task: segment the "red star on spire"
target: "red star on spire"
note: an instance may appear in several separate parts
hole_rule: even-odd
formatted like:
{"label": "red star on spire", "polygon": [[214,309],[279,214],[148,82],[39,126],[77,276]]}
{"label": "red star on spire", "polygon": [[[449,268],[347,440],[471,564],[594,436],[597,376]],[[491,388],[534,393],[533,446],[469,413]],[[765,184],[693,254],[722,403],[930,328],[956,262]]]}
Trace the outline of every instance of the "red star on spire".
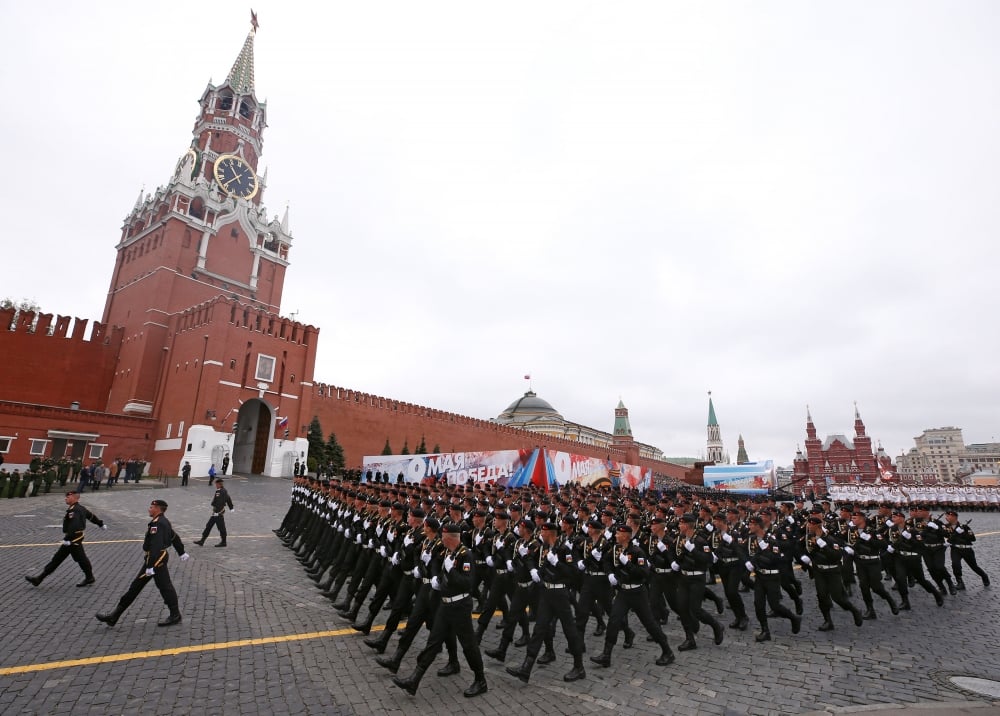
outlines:
{"label": "red star on spire", "polygon": [[251,9],[251,24],[254,31],[255,32],[258,30],[259,26],[257,18],[257,14]]}

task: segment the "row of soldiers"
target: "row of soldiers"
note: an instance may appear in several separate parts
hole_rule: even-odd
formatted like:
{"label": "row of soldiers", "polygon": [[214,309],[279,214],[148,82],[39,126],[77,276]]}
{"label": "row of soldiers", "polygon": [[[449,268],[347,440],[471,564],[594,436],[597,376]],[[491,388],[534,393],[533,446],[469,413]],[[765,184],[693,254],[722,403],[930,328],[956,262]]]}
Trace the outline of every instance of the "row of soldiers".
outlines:
{"label": "row of soldiers", "polygon": [[[740,591],[753,590],[758,642],[771,640],[769,617],[787,618],[793,634],[801,630],[802,585],[792,566],[797,562],[814,579],[824,632],[833,629],[832,605],[848,610],[857,626],[877,617],[872,596],[883,598],[893,614],[910,608],[909,587],[918,583],[943,605],[943,594],[964,588],[961,569],[964,562],[989,585],[989,579],[976,562],[971,527],[959,523],[955,511],[934,520],[918,505],[908,517],[888,504],[871,517],[847,504],[836,512],[817,505],[807,511],[803,503],[755,504],[719,494],[695,504],[679,495],[672,499],[570,486],[555,494],[525,488],[511,495],[496,487],[359,486],[301,478],[295,481],[290,508],[277,533],[296,553],[319,588],[355,629],[367,636],[385,603],[391,604],[384,630],[364,643],[383,655],[402,618],[409,616],[394,653],[376,661],[395,674],[414,639],[425,625],[432,630],[412,676],[393,680],[412,694],[437,653],[447,647],[449,663],[437,673],[443,677],[460,672],[456,649],[459,643],[476,680],[465,692],[468,697],[487,691],[479,645],[497,609],[502,615],[500,644],[484,654],[504,662],[510,644],[527,647],[524,663],[506,671],[527,682],[534,665],[555,662],[553,639],[558,621],[574,663],[564,680],[584,679],[584,634],[593,615],[605,648],[590,661],[607,668],[620,632],[624,632],[624,649],[633,647],[635,635],[628,622],[631,611],[661,651],[657,664],[667,666],[676,658],[661,627],[671,611],[677,614],[686,635],[678,651],[696,649],[700,625],[709,627],[715,645],[724,642],[725,629],[703,603],[713,603],[721,615],[724,603],[708,586],[720,579],[733,616],[732,629],[745,630],[750,624]],[[882,582],[883,569],[895,579],[901,602],[897,604]],[[850,602],[850,585],[858,583],[866,611]],[[954,581],[944,567],[944,551],[950,544]],[[782,592],[792,598],[794,612],[782,603]],[[360,613],[374,589],[365,617]],[[528,612],[534,616],[535,628],[530,632]],[[473,626],[473,601],[479,613]],[[926,564],[933,583],[922,574]]]}

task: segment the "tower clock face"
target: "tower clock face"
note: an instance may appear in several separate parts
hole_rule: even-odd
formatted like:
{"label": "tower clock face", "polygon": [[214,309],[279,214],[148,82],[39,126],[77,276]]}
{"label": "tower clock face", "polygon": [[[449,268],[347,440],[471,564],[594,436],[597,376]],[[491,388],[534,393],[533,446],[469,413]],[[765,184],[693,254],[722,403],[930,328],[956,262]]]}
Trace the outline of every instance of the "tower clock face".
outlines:
{"label": "tower clock face", "polygon": [[241,157],[234,155],[221,155],[216,161],[214,167],[214,176],[221,189],[228,195],[246,199],[253,197],[258,191],[258,181],[255,172]]}

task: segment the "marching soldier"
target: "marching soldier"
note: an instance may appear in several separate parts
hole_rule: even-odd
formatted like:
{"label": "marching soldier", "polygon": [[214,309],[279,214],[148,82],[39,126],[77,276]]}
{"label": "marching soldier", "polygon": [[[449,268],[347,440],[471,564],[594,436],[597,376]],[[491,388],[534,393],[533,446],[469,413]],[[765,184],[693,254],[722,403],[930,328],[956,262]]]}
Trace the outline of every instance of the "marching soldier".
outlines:
{"label": "marching soldier", "polygon": [[200,546],[204,544],[213,527],[217,524],[221,540],[215,547],[226,547],[227,531],[223,514],[227,506],[231,512],[235,512],[232,500],[224,486],[222,478],[216,478],[215,483],[216,490],[211,502],[213,512],[204,529],[201,538],[193,543]]}
{"label": "marching soldier", "polygon": [[718,559],[717,568],[722,581],[725,595],[735,618],[729,627],[743,631],[747,629],[749,622],[745,608],[738,588],[743,575],[746,556],[737,539],[730,533],[726,512],[717,512],[713,517],[714,531],[711,544]]}
{"label": "marching soldier", "polygon": [[819,607],[824,619],[819,631],[832,631],[834,627],[831,616],[831,609],[833,602],[852,614],[856,627],[863,624],[862,612],[846,597],[842,574],[842,551],[852,555],[854,550],[850,547],[842,548],[838,538],[824,527],[824,520],[816,515],[808,518],[804,554],[799,558],[803,563],[812,567]]}
{"label": "marching soldier", "polygon": [[710,626],[713,632],[715,645],[720,645],[724,637],[724,630],[720,623],[701,606],[706,586],[705,581],[706,573],[713,562],[713,555],[709,543],[702,537],[696,533],[697,518],[692,514],[686,514],[680,518],[679,534],[674,547],[671,569],[680,575],[677,586],[677,599],[678,613],[685,631],[685,639],[677,648],[679,652],[698,648],[694,637],[699,622]]}
{"label": "marching soldier", "polygon": [[882,584],[882,571],[881,554],[887,545],[884,533],[870,525],[865,514],[860,510],[854,509],[852,519],[848,524],[847,545],[854,550],[854,559],[860,591],[866,608],[863,618],[867,620],[873,620],[877,618],[873,605],[872,592],[886,601],[892,614],[897,615],[899,610],[895,601]]}
{"label": "marching soldier", "polygon": [[896,572],[896,584],[901,596],[900,610],[910,610],[909,591],[908,581],[912,579],[934,597],[937,606],[941,607],[944,603],[942,595],[924,576],[920,549],[923,544],[911,530],[912,525],[908,525],[902,512],[897,510],[892,513],[893,526],[889,530],[889,544],[885,550],[895,556],[893,561]]}
{"label": "marching soldier", "polygon": [[956,582],[956,589],[964,591],[966,587],[962,577],[963,572],[962,565],[963,560],[981,579],[984,587],[990,587],[990,579],[987,574],[977,563],[973,544],[977,539],[968,522],[959,525],[957,511],[949,509],[946,513],[946,524],[945,528],[951,545],[951,559],[952,569]]}
{"label": "marching soldier", "polygon": [[168,505],[164,500],[156,499],[151,502],[147,512],[152,520],[148,523],[143,545],[144,558],[143,566],[115,607],[111,612],[96,614],[96,618],[110,626],[114,626],[120,617],[152,578],[169,610],[169,615],[165,620],[158,622],[157,626],[164,627],[180,623],[182,619],[178,606],[177,595],[169,576],[168,565],[169,556],[168,549],[173,546],[182,561],[187,561],[189,557],[179,536],[174,532],[170,523],[164,515]]}
{"label": "marching soldier", "polygon": [[748,525],[749,533],[747,543],[748,558],[745,564],[747,571],[755,575],[754,586],[754,598],[755,614],[761,629],[754,637],[757,642],[771,641],[766,606],[776,615],[790,620],[793,634],[799,633],[801,626],[801,617],[795,614],[781,603],[781,565],[783,558],[777,540],[766,532],[764,519],[759,516],[749,518]]}
{"label": "marching soldier", "polygon": [[65,501],[67,508],[63,521],[63,541],[53,557],[38,576],[25,576],[26,580],[36,587],[64,561],[67,556],[71,556],[84,572],[84,578],[76,587],[85,587],[95,583],[91,564],[85,553],[83,544],[86,522],[90,521],[104,530],[108,528],[102,520],[79,503],[79,493],[73,489],[65,493]]}

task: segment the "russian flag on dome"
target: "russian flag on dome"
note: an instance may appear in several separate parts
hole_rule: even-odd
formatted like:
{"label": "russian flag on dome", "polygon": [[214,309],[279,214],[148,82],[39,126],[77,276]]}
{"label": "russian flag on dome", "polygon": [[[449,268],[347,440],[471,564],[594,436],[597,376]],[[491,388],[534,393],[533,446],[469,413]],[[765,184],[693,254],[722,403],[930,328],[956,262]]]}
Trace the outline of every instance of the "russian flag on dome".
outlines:
{"label": "russian flag on dome", "polygon": [[284,428],[288,423],[289,418],[286,416],[280,419],[276,425],[280,428]]}

